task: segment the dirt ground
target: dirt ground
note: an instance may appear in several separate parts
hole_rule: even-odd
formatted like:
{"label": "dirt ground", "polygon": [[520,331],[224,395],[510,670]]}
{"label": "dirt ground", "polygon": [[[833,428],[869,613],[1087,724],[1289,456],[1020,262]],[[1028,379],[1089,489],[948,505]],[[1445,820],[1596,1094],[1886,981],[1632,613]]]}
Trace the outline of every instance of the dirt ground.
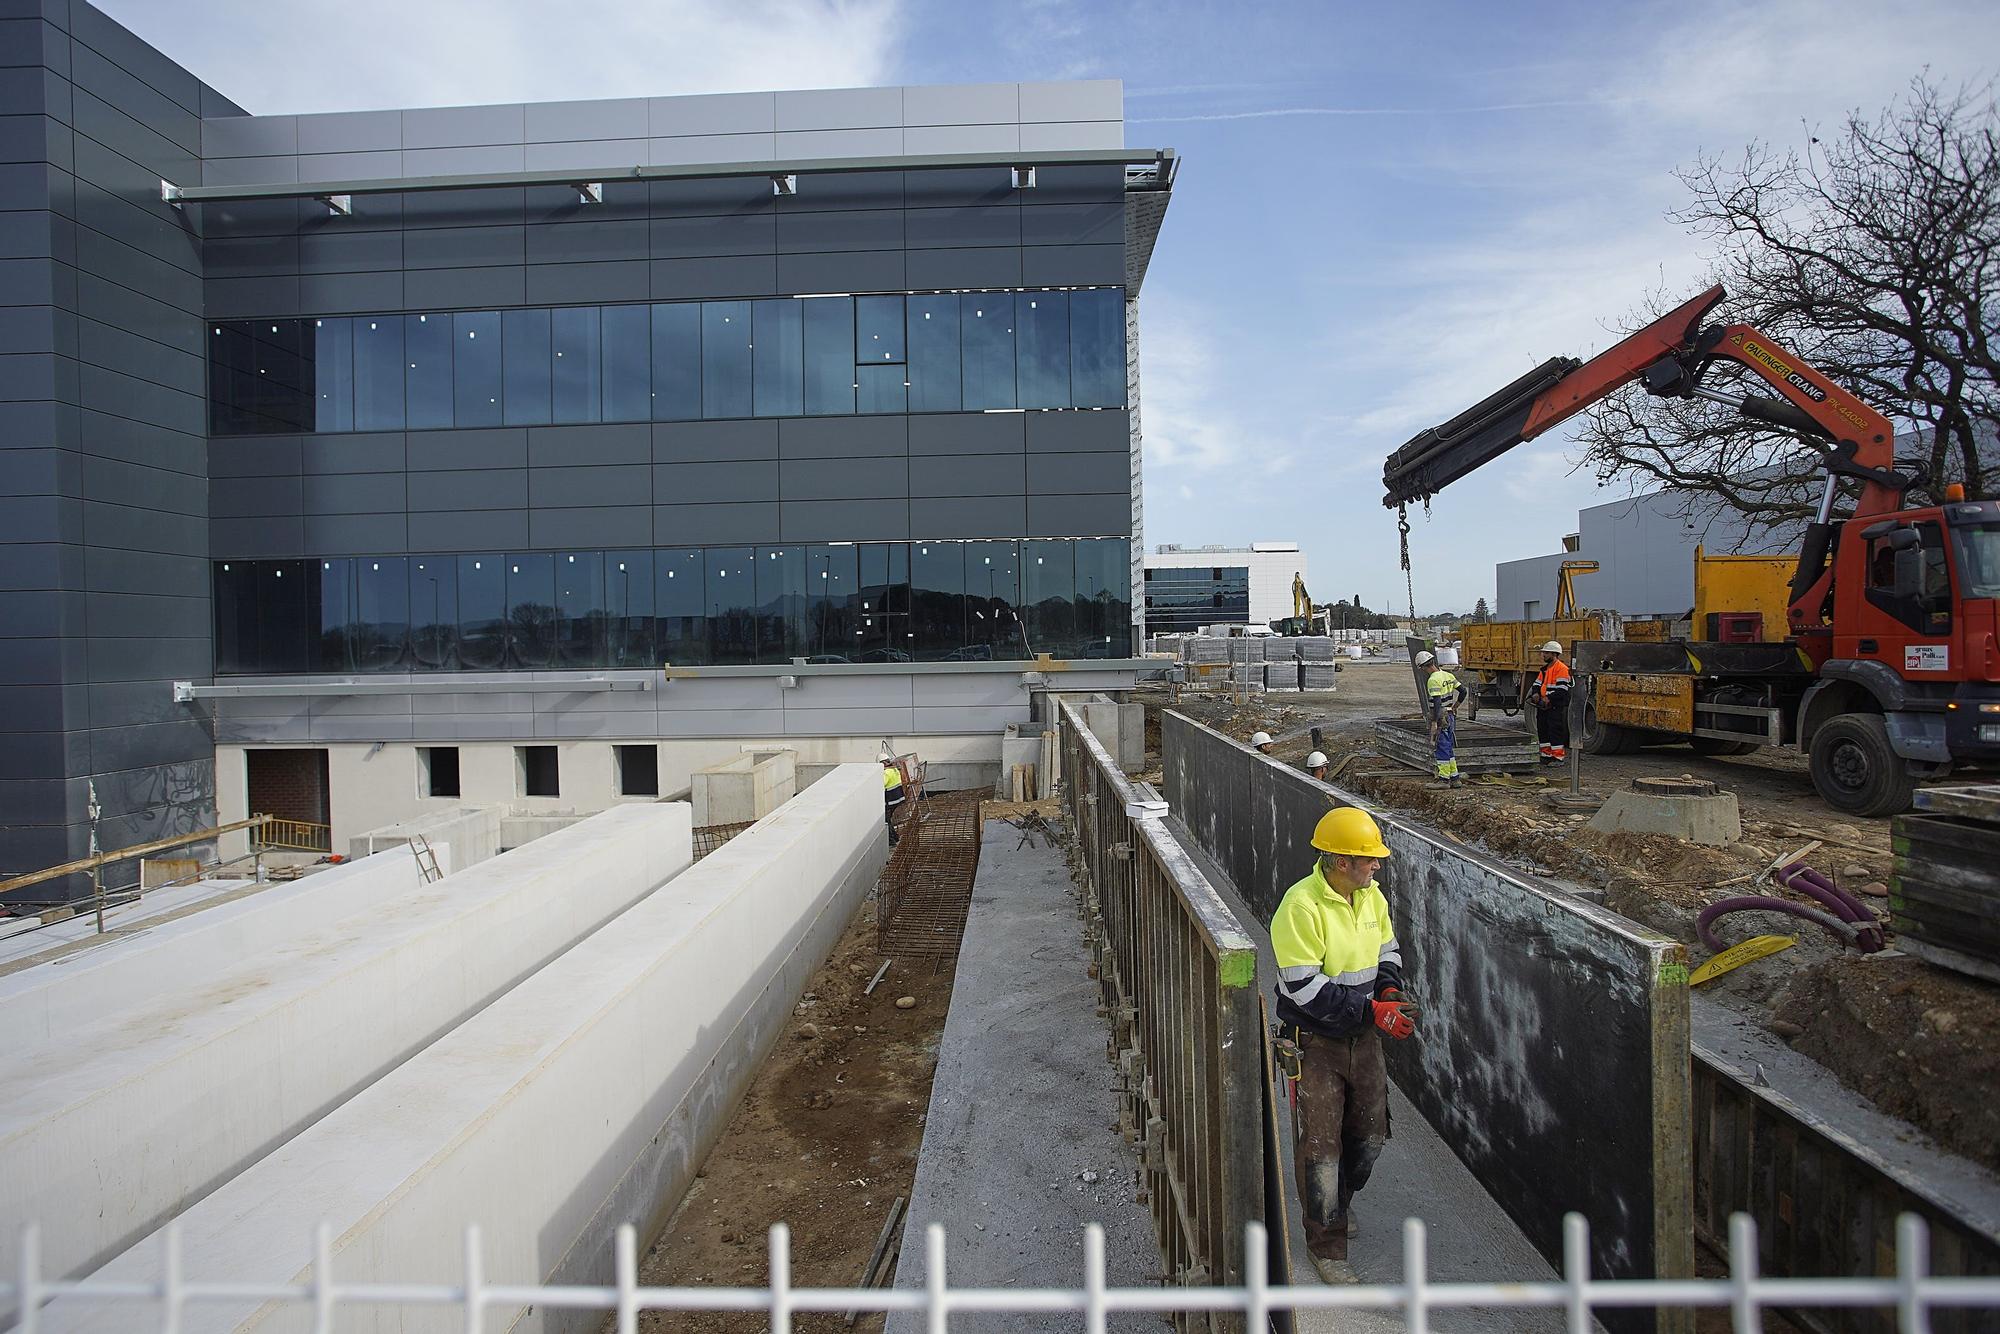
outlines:
{"label": "dirt ground", "polygon": [[[1776,751],[1726,758],[1702,757],[1681,745],[1581,760],[1581,791],[1595,805],[1637,777],[1690,776],[1709,780],[1738,797],[1744,838],[1728,848],[1703,847],[1667,836],[1599,833],[1584,827],[1589,813],[1564,808],[1568,770],[1452,790],[1373,751],[1377,719],[1420,716],[1408,665],[1367,661],[1344,664],[1338,691],[1252,696],[1247,705],[1183,690],[1176,708],[1238,738],[1260,728],[1277,736],[1276,757],[1298,765],[1312,746],[1308,728],[1319,726],[1335,783],[1395,809],[1410,812],[1527,869],[1601,891],[1609,907],[1689,944],[1695,964],[1709,957],[1693,929],[1700,908],[1732,893],[1786,894],[1766,878],[1766,867],[1818,840],[1806,863],[1876,904],[1891,869],[1890,820],[1838,816],[1819,801],[1800,757]],[[1715,928],[1726,944],[1758,934],[1798,935],[1797,945],[1705,984],[1704,994],[1746,1015],[1831,1071],[1843,1083],[1959,1154],[2000,1169],[2000,989],[1890,950],[1872,958],[1844,948],[1810,922],[1752,912],[1730,915]],[[1149,753],[1157,765],[1156,709],[1171,706],[1168,690],[1147,690]],[[1488,709],[1478,721],[1506,726],[1510,720]]]}
{"label": "dirt ground", "polygon": [[[952,986],[955,960],[934,968],[931,958],[896,959],[871,996],[863,992],[879,966],[872,900],[860,910],[807,990],[728,1128],[658,1240],[640,1260],[640,1282],[647,1285],[763,1286],[768,1277],[768,1229],[779,1220],[790,1225],[792,1283],[798,1287],[858,1286],[894,1200],[910,1193]],[[765,1329],[762,1313],[651,1313],[641,1315],[643,1329],[711,1334]],[[830,1331],[849,1329],[839,1314],[799,1314],[795,1329]],[[881,1329],[882,1316],[860,1317],[854,1329]],[[897,1009],[900,997],[915,997],[913,1009]]]}

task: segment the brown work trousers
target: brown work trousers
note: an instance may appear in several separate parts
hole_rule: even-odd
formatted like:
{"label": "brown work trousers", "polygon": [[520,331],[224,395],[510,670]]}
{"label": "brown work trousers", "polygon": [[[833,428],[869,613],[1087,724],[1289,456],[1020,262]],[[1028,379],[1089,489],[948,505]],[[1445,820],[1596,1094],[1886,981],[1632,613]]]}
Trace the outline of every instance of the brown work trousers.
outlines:
{"label": "brown work trousers", "polygon": [[1380,1037],[1372,1027],[1359,1035],[1342,1039],[1308,1035],[1301,1037],[1302,1057],[1294,1120],[1295,1165],[1309,1250],[1316,1258],[1347,1259],[1347,1218],[1351,1199],[1366,1183],[1390,1133],[1386,1073]]}

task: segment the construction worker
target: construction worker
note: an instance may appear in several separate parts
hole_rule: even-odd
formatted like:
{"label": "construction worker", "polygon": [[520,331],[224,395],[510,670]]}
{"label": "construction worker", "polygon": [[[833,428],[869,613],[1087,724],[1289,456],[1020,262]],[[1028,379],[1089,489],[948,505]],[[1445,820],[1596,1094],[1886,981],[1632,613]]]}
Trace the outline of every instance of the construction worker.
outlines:
{"label": "construction worker", "polygon": [[1322,751],[1314,750],[1306,757],[1305,767],[1310,776],[1317,780],[1325,781],[1329,766],[1328,758]]}
{"label": "construction worker", "polygon": [[1280,975],[1278,991],[1279,1049],[1295,1085],[1294,1133],[1296,1170],[1309,1248],[1320,1276],[1329,1283],[1359,1282],[1347,1259],[1348,1237],[1357,1229],[1351,1213],[1352,1196],[1366,1184],[1389,1134],[1386,1073],[1378,1029],[1400,1040],[1415,1032],[1416,1006],[1402,991],[1402,962],[1386,899],[1373,879],[1390,853],[1373,818],[1356,807],[1337,807],[1320,818],[1310,840],[1318,855],[1312,872],[1288,889],[1271,924],[1271,939]]}
{"label": "construction worker", "polygon": [[893,848],[899,840],[894,820],[899,808],[905,800],[904,782],[900,767],[894,758],[886,757],[882,759],[885,811],[885,823],[887,827],[889,843]]}
{"label": "construction worker", "polygon": [[1557,640],[1549,640],[1542,647],[1543,667],[1534,679],[1532,693],[1537,709],[1537,732],[1541,765],[1565,762],[1569,738],[1569,703],[1572,671],[1561,659],[1562,647]]}
{"label": "construction worker", "polygon": [[1250,745],[1259,752],[1267,755],[1272,753],[1273,739],[1268,732],[1260,730],[1253,733],[1250,739]]}
{"label": "construction worker", "polygon": [[1439,665],[1433,652],[1425,651],[1418,654],[1415,661],[1418,666],[1431,668],[1425,683],[1426,716],[1430,724],[1437,778],[1452,788],[1459,788],[1462,782],[1455,756],[1455,728],[1456,710],[1466,697],[1466,689],[1453,674]]}

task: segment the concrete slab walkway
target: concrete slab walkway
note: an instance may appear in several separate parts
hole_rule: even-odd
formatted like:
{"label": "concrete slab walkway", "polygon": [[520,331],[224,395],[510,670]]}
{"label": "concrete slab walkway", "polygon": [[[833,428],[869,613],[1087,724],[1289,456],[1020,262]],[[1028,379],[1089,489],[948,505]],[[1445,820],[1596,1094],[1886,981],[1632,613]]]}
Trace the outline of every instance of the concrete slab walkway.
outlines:
{"label": "concrete slab walkway", "polygon": [[[1014,827],[991,820],[982,828],[980,858],[902,1243],[896,1287],[924,1287],[926,1225],[937,1221],[947,1228],[947,1275],[952,1286],[1082,1286],[1084,1226],[1095,1221],[1106,1229],[1107,1277],[1113,1286],[1156,1286],[1162,1267],[1149,1215],[1134,1199],[1136,1156],[1117,1131],[1116,1076],[1104,1053],[1108,1029],[1100,1018],[1074,890],[1063,856],[1038,837],[1026,848]],[[953,1330],[1069,1330],[1081,1328],[1078,1317],[981,1316],[953,1315]],[[923,1329],[921,1318],[900,1314],[887,1324],[891,1333]]]}

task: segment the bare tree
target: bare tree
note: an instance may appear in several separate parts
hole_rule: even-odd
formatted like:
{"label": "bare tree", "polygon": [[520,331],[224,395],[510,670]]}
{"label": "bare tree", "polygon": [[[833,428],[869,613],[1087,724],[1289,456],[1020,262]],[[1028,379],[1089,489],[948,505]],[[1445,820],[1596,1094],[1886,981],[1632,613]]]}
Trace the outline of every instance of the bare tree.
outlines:
{"label": "bare tree", "polygon": [[[1672,217],[1713,243],[1712,274],[1730,293],[1723,315],[1763,329],[1884,413],[1918,444],[1902,452],[1925,466],[1935,483],[1961,481],[1975,498],[2000,492],[2000,329],[2000,120],[1991,86],[1948,93],[1924,75],[1913,81],[1907,94],[1872,121],[1852,112],[1836,134],[1786,152],[1755,142],[1732,160],[1706,156],[1679,174],[1693,199]],[[1689,513],[1738,514],[1752,532],[1788,529],[1812,514],[1822,483],[1817,461],[1789,438],[1706,401],[1652,398],[1631,392],[1594,411],[1579,436],[1598,479],[1662,485],[1685,495]],[[1687,294],[1660,292],[1639,312],[1633,327],[1649,322]],[[1747,372],[1719,363],[1708,382],[1721,389]]]}

